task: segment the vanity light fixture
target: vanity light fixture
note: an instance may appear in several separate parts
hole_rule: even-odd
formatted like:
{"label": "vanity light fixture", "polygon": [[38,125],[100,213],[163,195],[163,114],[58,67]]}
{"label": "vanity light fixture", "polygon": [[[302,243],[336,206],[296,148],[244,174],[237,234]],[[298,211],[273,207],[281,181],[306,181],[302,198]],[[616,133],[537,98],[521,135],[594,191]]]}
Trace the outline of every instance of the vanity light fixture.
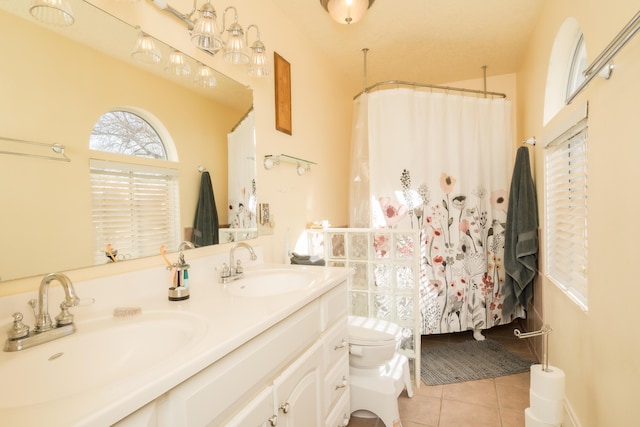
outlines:
{"label": "vanity light fixture", "polygon": [[156,45],[154,39],[150,36],[142,32],[140,32],[136,41],[134,49],[131,54],[132,58],[138,62],[146,64],[158,64],[162,59],[162,54],[160,50]]}
{"label": "vanity light fixture", "polygon": [[361,19],[374,2],[376,0],[319,0],[322,6],[336,22],[343,24],[350,24],[355,23]]}
{"label": "vanity light fixture", "polygon": [[194,81],[195,85],[200,87],[209,88],[215,87],[217,83],[215,76],[212,69],[207,66],[203,64],[200,64]]}
{"label": "vanity light fixture", "polygon": [[[195,46],[214,55],[225,46],[221,38],[221,34],[217,22],[217,15],[214,7],[211,5],[209,0],[207,0],[197,12],[196,16],[196,20],[193,24],[191,35],[191,40]],[[194,2],[194,11],[195,9],[195,0]],[[193,13],[188,15],[190,17]]]}
{"label": "vanity light fixture", "polygon": [[60,26],[69,26],[73,24],[75,20],[70,3],[66,0],[33,0],[29,7],[30,14],[36,19],[46,24]]}
{"label": "vanity light fixture", "polygon": [[179,77],[185,77],[189,76],[191,71],[189,63],[186,60],[183,54],[177,50],[173,49],[170,53],[166,64],[165,65],[165,71],[172,75]]}
{"label": "vanity light fixture", "polygon": [[[245,36],[242,26],[238,22],[238,13],[235,6],[230,6],[225,9],[222,18],[222,27],[218,26],[216,9],[211,5],[210,0],[206,0],[198,9],[197,0],[193,1],[193,9],[188,13],[183,13],[168,4],[166,0],[149,0],[158,8],[180,20],[186,25],[190,33],[192,43],[200,49],[213,55],[222,50],[224,60],[233,64],[250,64],[248,71],[250,75],[260,77],[268,75],[266,62],[265,47],[258,36],[256,41],[247,52],[248,41]],[[226,15],[229,10],[233,11],[233,21],[227,28],[226,23]],[[226,33],[226,40],[222,37]],[[265,64],[260,66],[253,64]]]}
{"label": "vanity light fixture", "polygon": [[249,34],[251,29],[255,27],[256,33],[256,39],[250,47],[251,53],[249,61],[249,68],[248,72],[251,77],[261,77],[269,75],[269,62],[266,53],[265,45],[261,42],[259,28],[253,24],[247,28],[247,44],[249,44]]}
{"label": "vanity light fixture", "polygon": [[223,59],[227,62],[234,64],[245,64],[249,62],[249,56],[245,49],[245,39],[243,30],[238,21],[237,9],[233,6],[229,6],[225,10],[223,17],[223,22],[225,21],[226,15],[229,10],[233,10],[234,14],[234,21],[226,30],[228,34],[224,49]]}

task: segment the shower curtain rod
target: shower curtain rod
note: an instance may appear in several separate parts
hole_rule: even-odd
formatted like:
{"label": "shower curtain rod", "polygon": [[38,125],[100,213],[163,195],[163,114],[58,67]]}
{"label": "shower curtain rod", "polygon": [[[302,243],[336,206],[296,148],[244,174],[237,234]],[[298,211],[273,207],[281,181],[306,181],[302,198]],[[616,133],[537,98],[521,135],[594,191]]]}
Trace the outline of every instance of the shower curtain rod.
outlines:
{"label": "shower curtain rod", "polygon": [[384,86],[394,85],[395,86],[401,85],[405,86],[418,87],[442,90],[476,94],[481,95],[488,95],[497,97],[506,98],[506,93],[491,92],[484,90],[478,90],[463,88],[458,88],[454,87],[420,83],[397,80],[390,80],[377,83],[366,88],[361,92],[354,96],[354,100],[364,93],[367,93],[374,89]]}
{"label": "shower curtain rod", "polygon": [[234,132],[241,123],[246,119],[253,109],[253,104],[249,109],[242,117],[233,127],[230,132],[230,133]]}

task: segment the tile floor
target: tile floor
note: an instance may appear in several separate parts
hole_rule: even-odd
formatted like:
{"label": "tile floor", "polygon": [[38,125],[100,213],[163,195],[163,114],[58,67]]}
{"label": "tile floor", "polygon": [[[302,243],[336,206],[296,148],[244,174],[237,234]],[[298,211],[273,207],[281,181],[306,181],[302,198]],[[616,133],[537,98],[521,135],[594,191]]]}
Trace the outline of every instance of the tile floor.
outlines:
{"label": "tile floor", "polygon": [[[422,382],[419,389],[414,388],[413,398],[408,398],[405,390],[399,397],[399,410],[403,427],[525,427],[524,411],[529,405],[529,372],[520,374],[476,381],[436,386],[428,386]],[[521,340],[513,335],[513,330],[519,327],[518,323],[507,324],[485,331],[484,335],[488,338],[499,342],[512,352],[524,357],[536,360],[526,340]],[[426,336],[422,336],[422,346],[433,346],[473,339],[472,331],[462,333]],[[385,427],[381,420],[352,417],[348,427]]]}

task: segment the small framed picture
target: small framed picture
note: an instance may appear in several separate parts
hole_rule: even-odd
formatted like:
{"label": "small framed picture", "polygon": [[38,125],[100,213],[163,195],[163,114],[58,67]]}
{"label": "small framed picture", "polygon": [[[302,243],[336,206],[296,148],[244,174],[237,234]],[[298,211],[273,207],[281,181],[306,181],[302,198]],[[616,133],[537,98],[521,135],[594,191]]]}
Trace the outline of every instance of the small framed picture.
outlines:
{"label": "small framed picture", "polygon": [[275,88],[275,104],[276,130],[292,135],[292,118],[291,95],[291,72],[290,63],[280,56],[278,53],[274,52],[274,66]]}

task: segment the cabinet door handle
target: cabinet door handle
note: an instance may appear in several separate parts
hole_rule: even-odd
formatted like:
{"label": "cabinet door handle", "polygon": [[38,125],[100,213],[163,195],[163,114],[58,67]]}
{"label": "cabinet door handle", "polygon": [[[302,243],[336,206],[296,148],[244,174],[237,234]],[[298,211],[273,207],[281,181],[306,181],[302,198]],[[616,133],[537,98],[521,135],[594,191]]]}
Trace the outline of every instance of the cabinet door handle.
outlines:
{"label": "cabinet door handle", "polygon": [[273,427],[277,425],[278,419],[277,415],[272,415],[268,420],[271,426]]}
{"label": "cabinet door handle", "polygon": [[343,376],[341,384],[335,386],[335,390],[341,389],[346,387],[348,383],[348,380],[346,376]]}
{"label": "cabinet door handle", "polygon": [[279,409],[283,411],[284,414],[286,414],[288,413],[290,408],[290,404],[287,402],[285,402],[285,403],[281,405]]}
{"label": "cabinet door handle", "polygon": [[348,341],[343,338],[340,343],[340,344],[334,346],[334,350],[338,350],[346,347]]}

